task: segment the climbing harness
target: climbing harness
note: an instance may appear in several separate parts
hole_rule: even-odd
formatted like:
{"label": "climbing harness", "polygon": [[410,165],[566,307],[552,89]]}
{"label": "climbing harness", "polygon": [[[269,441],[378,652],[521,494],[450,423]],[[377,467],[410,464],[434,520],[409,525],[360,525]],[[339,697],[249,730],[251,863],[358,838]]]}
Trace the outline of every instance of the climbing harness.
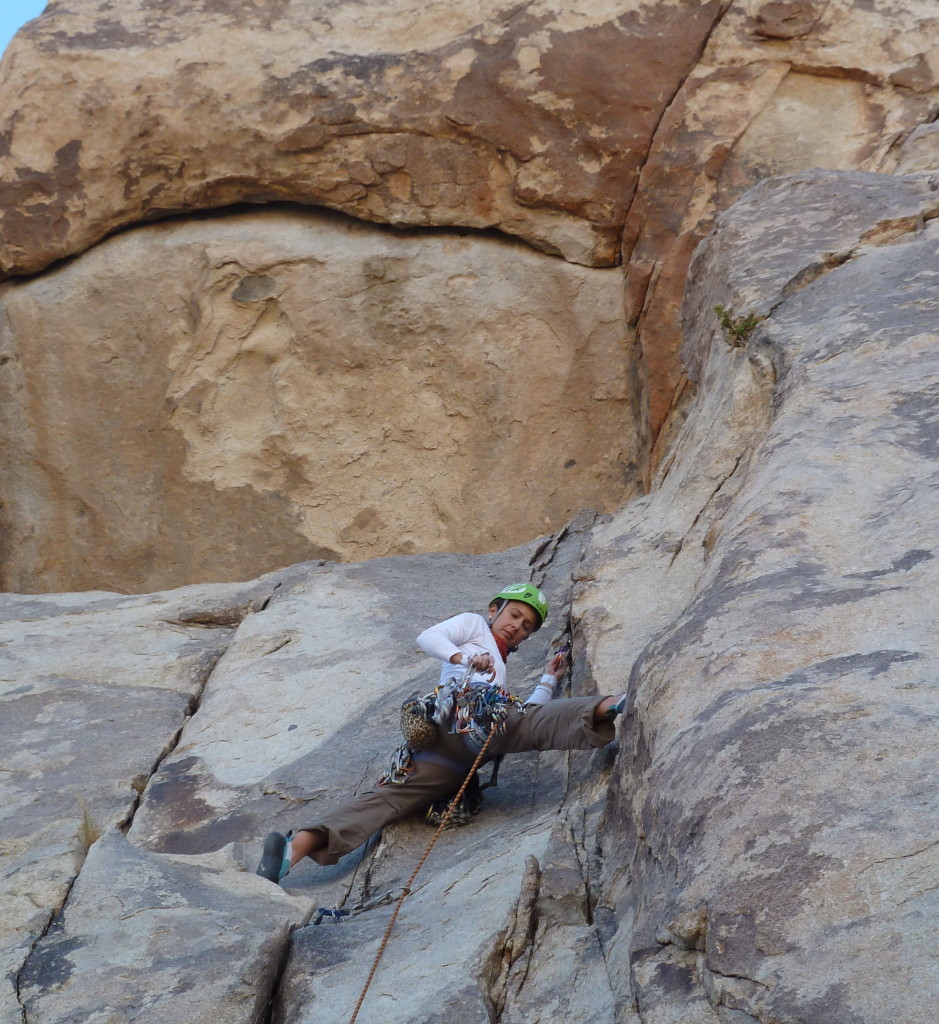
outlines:
{"label": "climbing harness", "polygon": [[[449,813],[438,827],[415,868],[403,886],[371,967],[370,971],[348,1024],[354,1024],[376,972],[405,898],[412,891],[411,887],[437,841],[448,825]],[[452,802],[450,810],[454,810],[484,758],[485,753],[497,730],[497,724],[494,723],[463,783]]]}

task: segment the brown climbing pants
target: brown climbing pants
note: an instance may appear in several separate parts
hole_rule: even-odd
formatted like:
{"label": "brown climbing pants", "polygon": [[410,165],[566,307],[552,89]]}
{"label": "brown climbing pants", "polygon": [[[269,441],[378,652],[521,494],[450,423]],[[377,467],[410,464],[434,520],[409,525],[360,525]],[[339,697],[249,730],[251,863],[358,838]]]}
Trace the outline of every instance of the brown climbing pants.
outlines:
{"label": "brown climbing pants", "polygon": [[[366,841],[379,829],[424,808],[434,800],[459,786],[475,759],[475,754],[461,735],[445,734],[431,752],[462,766],[462,773],[429,760],[415,760],[413,773],[405,783],[376,786],[327,811],[314,823],[301,830],[326,834],[327,844],[310,855],[322,865],[331,864]],[[604,697],[558,698],[546,704],[529,706],[524,715],[516,711],[510,714],[505,732],[493,738],[486,756],[529,751],[601,748],[615,737],[612,723],[593,724],[594,710]]]}

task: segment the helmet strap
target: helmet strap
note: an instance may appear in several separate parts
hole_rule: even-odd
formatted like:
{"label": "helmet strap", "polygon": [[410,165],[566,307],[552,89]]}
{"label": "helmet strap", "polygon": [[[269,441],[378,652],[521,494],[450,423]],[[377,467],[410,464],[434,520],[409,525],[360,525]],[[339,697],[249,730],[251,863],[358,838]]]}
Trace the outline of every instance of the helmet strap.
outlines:
{"label": "helmet strap", "polygon": [[[504,662],[506,661],[508,655],[518,650],[518,645],[511,647],[506,647],[499,637],[492,634]],[[502,611],[508,603],[508,599],[500,599],[492,603],[497,605],[497,611],[489,618],[489,626],[491,630]]]}

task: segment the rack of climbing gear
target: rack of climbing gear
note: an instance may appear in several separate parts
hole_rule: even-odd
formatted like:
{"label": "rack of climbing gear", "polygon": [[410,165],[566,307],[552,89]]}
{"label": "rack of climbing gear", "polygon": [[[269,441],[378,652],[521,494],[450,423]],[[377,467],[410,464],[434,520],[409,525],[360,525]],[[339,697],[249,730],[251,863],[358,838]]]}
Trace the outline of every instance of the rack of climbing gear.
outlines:
{"label": "rack of climbing gear", "polygon": [[[412,873],[403,886],[371,967],[370,971],[348,1024],[354,1024],[375,974],[406,896],[412,891],[411,887],[437,841],[448,825],[450,814],[448,814],[438,827]],[[450,809],[451,813],[457,806],[476,771],[482,763],[489,744],[497,732],[497,723],[493,723],[483,744],[460,789],[453,798]]]}
{"label": "rack of climbing gear", "polygon": [[[421,697],[410,697],[401,706],[401,726],[405,741],[393,752],[389,768],[378,781],[378,785],[405,784],[415,770],[413,755],[415,751],[429,749],[435,745],[439,727],[447,727],[452,717],[455,723],[455,731],[463,735],[474,750],[478,750],[494,727],[498,733],[504,732],[509,714],[514,708],[518,714],[525,714],[525,705],[519,698],[498,686],[471,682],[478,671],[469,663],[462,675],[436,687],[433,691]],[[495,767],[493,780],[487,785],[494,785],[498,771]]]}
{"label": "rack of climbing gear", "polygon": [[493,685],[473,687],[467,682],[454,692],[456,732],[467,736],[473,746],[479,748],[493,729],[498,733],[504,732],[509,713],[514,707],[520,714],[524,714],[524,703],[511,693]]}

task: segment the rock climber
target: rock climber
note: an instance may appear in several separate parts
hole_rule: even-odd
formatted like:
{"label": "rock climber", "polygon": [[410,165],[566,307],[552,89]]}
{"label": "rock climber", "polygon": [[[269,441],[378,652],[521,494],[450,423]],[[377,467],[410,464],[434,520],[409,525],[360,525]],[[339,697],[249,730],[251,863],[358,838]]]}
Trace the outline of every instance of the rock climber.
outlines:
{"label": "rock climber", "polygon": [[266,836],[257,874],[278,883],[300,859],[307,856],[322,865],[332,864],[370,838],[379,829],[423,808],[457,788],[468,773],[495,719],[501,724],[486,750],[489,757],[524,751],[559,749],[588,749],[604,746],[614,738],[614,719],[622,710],[626,697],[597,696],[554,699],[556,686],[567,670],[567,655],[561,652],[550,658],[537,686],[524,704],[506,691],[506,658],[545,623],[549,606],[542,592],[530,583],[518,583],[505,587],[489,602],[488,618],[466,611],[426,629],[416,640],[421,650],[443,663],[437,688],[428,698],[436,727],[430,748],[415,750],[406,743],[395,753],[391,769],[376,786],[321,814],[314,823],[286,835],[274,831]]}

